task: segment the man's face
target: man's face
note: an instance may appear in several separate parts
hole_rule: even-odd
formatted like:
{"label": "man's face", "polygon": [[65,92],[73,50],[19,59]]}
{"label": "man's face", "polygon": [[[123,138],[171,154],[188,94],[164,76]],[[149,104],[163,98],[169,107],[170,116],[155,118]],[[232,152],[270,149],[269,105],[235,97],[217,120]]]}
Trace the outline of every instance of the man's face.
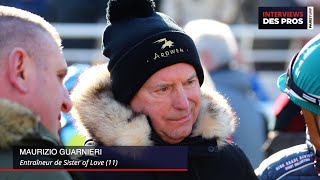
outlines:
{"label": "man's face", "polygon": [[60,51],[59,47],[55,44],[51,43],[47,51],[46,56],[42,58],[40,64],[35,62],[33,63],[32,70],[33,72],[31,78],[32,78],[31,83],[29,95],[33,96],[33,100],[29,103],[29,108],[39,115],[42,123],[58,140],[59,138],[58,132],[61,127],[60,121],[61,117],[61,111],[65,112],[69,112],[72,106],[69,96],[68,92],[63,84],[63,79],[67,72],[67,65]]}
{"label": "man's face", "polygon": [[199,112],[200,98],[200,87],[198,78],[195,69],[191,65],[184,63],[180,63],[169,66],[158,71],[149,78],[140,89],[131,101],[131,108],[136,112],[142,112],[150,117],[152,125],[158,135],[165,141],[171,144],[175,144],[180,142],[191,133],[192,127],[195,122]]}

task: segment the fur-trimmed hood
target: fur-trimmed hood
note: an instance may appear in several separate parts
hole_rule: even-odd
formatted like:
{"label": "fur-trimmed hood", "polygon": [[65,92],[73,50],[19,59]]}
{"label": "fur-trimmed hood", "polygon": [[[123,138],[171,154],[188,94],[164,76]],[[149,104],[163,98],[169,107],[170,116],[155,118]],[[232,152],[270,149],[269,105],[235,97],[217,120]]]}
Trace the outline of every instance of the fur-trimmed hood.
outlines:
{"label": "fur-trimmed hood", "polygon": [[[78,83],[71,93],[71,99],[73,103],[71,114],[75,122],[81,133],[105,145],[120,146],[146,146],[154,144],[150,138],[151,132],[151,128],[146,115],[134,113],[131,109],[116,101],[113,97],[111,90],[111,86],[110,75],[107,68],[107,64],[95,66],[85,71],[80,77]],[[201,104],[199,115],[193,129],[191,137],[200,136],[206,139],[216,138],[219,147],[223,144],[223,140],[231,136],[235,129],[236,123],[236,117],[225,99],[219,93],[212,90],[209,93],[202,89]]]}
{"label": "fur-trimmed hood", "polygon": [[44,139],[53,143],[56,144],[58,143],[51,135],[48,130],[44,128],[44,127],[40,122],[39,117],[37,116],[30,110],[21,105],[5,99],[0,99],[0,130],[1,134],[0,143],[0,149],[7,149],[14,145],[19,145],[21,140],[27,138],[29,139],[35,136],[38,138]]}

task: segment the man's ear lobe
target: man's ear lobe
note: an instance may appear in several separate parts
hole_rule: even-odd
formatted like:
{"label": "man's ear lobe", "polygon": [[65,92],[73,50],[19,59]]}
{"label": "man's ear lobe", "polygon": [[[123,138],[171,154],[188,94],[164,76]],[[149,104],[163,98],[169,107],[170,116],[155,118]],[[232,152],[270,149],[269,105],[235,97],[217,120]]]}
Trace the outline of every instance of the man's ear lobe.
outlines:
{"label": "man's ear lobe", "polygon": [[10,52],[9,56],[8,65],[9,71],[9,76],[10,82],[16,89],[22,93],[26,93],[28,91],[27,74],[26,67],[27,69],[27,64],[29,59],[28,55],[24,49],[20,48],[15,48]]}

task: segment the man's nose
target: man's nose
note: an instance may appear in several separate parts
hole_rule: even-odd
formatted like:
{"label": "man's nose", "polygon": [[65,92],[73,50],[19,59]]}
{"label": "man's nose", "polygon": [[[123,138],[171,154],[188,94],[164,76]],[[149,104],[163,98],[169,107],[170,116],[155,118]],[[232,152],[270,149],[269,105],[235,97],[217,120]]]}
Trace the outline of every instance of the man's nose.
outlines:
{"label": "man's nose", "polygon": [[70,111],[72,107],[72,103],[70,98],[69,93],[65,87],[64,89],[64,97],[63,102],[61,107],[61,111],[63,112],[67,112],[66,113]]}
{"label": "man's nose", "polygon": [[174,108],[178,109],[179,110],[185,110],[189,108],[189,103],[187,94],[183,87],[178,87],[180,88],[177,88],[174,99]]}

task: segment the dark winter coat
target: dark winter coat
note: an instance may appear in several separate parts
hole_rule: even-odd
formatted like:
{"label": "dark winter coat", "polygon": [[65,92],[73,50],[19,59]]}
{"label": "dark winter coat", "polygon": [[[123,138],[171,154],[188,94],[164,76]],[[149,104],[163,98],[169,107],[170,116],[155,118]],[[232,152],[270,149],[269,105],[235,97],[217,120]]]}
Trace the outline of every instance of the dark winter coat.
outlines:
{"label": "dark winter coat", "polygon": [[[39,147],[54,148],[61,145],[40,122],[38,117],[28,109],[18,104],[4,99],[0,99],[0,132],[1,136],[0,141],[0,169],[5,170],[1,168],[9,169],[7,172],[0,171],[0,179],[16,179],[33,180],[37,179],[56,180],[66,180],[77,179],[81,177],[76,173],[69,173],[65,171],[47,172],[32,172],[28,171],[20,172],[9,172],[9,170],[13,168],[13,159],[15,158],[13,155],[13,146],[26,146]],[[46,157],[38,157],[41,159],[46,158]],[[53,158],[48,160],[54,160]],[[38,158],[36,155],[35,159]]]}
{"label": "dark winter coat", "polygon": [[[175,145],[190,146],[188,156],[188,172],[182,172],[115,172],[91,173],[87,176],[91,178],[112,177],[115,179],[164,179],[164,180],[177,179],[246,179],[244,180],[256,179],[253,169],[247,158],[239,147],[233,143],[227,141],[226,138],[231,136],[234,131],[236,123],[235,116],[227,102],[219,93],[211,91],[210,94],[202,92],[200,112],[191,134],[180,143]],[[100,65],[87,70],[80,78],[79,82],[71,94],[71,98],[74,104],[74,108],[71,112],[82,132],[98,144],[102,144],[106,146],[170,146],[162,140],[154,132],[146,116],[142,114],[136,114],[129,108],[121,104],[114,99],[110,87],[110,77],[106,65]],[[199,147],[194,151],[192,147]]]}

